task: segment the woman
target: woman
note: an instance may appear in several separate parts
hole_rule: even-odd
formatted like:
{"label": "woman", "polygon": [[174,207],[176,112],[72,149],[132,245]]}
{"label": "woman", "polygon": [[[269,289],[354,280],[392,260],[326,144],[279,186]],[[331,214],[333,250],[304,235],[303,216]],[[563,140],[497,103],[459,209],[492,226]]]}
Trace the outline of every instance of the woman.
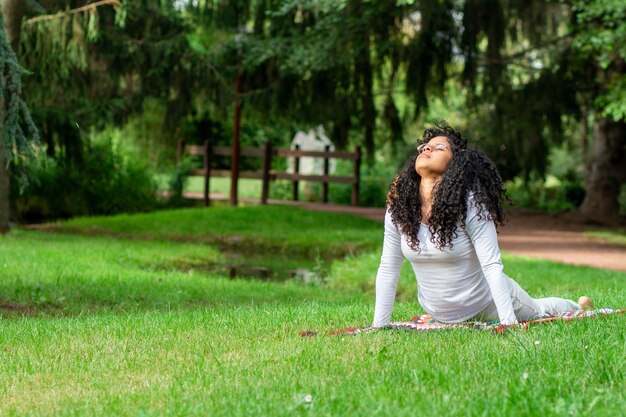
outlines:
{"label": "woman", "polygon": [[440,122],[425,131],[417,154],[391,184],[387,199],[383,250],[376,280],[376,302],[373,327],[381,327],[389,324],[403,257],[411,262],[418,284],[418,300],[423,309],[436,320],[451,323],[469,320],[498,321],[505,326],[546,314],[550,315],[593,307],[589,297],[581,297],[578,302],[557,298],[533,299],[513,280],[504,274],[497,239],[496,227],[504,223],[503,201],[507,199],[500,175],[494,165],[481,150],[468,148],[466,140],[445,122]]}

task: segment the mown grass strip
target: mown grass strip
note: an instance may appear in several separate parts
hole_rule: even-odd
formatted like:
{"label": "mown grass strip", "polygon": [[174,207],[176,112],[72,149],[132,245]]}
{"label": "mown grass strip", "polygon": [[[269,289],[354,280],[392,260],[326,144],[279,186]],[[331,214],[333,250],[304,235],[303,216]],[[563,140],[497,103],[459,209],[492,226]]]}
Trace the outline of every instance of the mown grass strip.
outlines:
{"label": "mown grass strip", "polygon": [[151,239],[216,244],[226,248],[236,248],[244,252],[259,251],[271,251],[304,256],[314,256],[318,251],[324,256],[341,256],[376,247],[382,237],[382,228],[379,222],[345,214],[314,212],[294,207],[270,206],[248,206],[235,208],[227,207],[178,209],[143,214],[121,215],[109,217],[78,218],[56,224],[55,230],[87,234],[106,234],[126,238]]}

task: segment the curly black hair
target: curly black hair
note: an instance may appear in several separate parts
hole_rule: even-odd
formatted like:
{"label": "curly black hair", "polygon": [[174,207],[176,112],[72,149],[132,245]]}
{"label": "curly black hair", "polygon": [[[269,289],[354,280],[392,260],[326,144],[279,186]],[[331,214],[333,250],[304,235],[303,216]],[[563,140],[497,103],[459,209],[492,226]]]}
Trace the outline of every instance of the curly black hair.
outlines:
{"label": "curly black hair", "polygon": [[[457,235],[457,227],[465,227],[469,192],[473,193],[473,203],[481,216],[489,216],[498,227],[505,223],[504,203],[510,201],[503,186],[501,177],[493,162],[479,148],[470,148],[460,132],[455,130],[444,121],[439,121],[431,128],[426,129],[420,143],[426,143],[435,137],[440,136],[447,138],[450,144],[453,157],[441,180],[434,188],[434,200],[428,224],[432,236],[431,240],[440,250],[447,246],[452,247],[452,241]],[[386,203],[392,217],[392,221],[406,238],[409,246],[415,251],[419,251],[418,231],[422,220],[419,192],[421,178],[415,170],[416,155],[414,155],[390,185]]]}

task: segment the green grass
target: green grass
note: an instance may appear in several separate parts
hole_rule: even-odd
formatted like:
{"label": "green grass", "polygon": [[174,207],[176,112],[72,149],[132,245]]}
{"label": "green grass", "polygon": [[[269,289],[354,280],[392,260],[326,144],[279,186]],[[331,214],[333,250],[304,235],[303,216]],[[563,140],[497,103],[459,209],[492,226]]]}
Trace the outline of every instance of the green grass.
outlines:
{"label": "green grass", "polygon": [[[248,198],[254,201],[260,201],[262,190],[262,182],[258,179],[250,179],[240,178],[238,184],[238,196],[240,200]],[[384,203],[387,185],[393,178],[362,176],[361,198],[367,200],[368,192],[372,193],[372,184],[378,184],[380,200],[369,201],[373,203]],[[350,184],[329,183],[329,202],[339,204],[350,204],[352,188]],[[318,202],[322,201],[321,183],[315,182],[300,181],[299,190],[299,200]],[[269,199],[292,200],[292,182],[285,180],[275,180],[270,183]],[[210,194],[221,194],[228,199],[230,194],[231,184],[230,178],[212,177],[210,181]],[[190,176],[186,180],[183,192],[204,193],[204,177]],[[169,191],[169,175],[160,174],[155,177],[159,189],[163,191]],[[221,200],[215,200],[212,204],[219,204]],[[346,172],[345,175],[351,175],[351,172]]]}
{"label": "green grass", "polygon": [[182,241],[215,244],[230,247],[245,248],[247,252],[251,250],[280,252],[289,254],[296,253],[311,256],[320,251],[322,255],[343,255],[365,249],[371,249],[377,245],[382,232],[378,222],[343,214],[331,214],[306,211],[299,208],[279,206],[249,206],[236,208],[225,207],[180,209],[143,214],[123,215],[108,217],[79,218],[58,224],[63,231],[96,234],[107,233],[118,237]]}
{"label": "green grass", "polygon": [[[262,184],[261,180],[255,179],[239,179],[238,184],[238,196],[241,198],[255,198],[260,199],[262,191]],[[229,195],[231,186],[231,182],[230,178],[214,177],[210,179],[210,192],[215,193],[224,194],[227,198]],[[200,193],[204,192],[204,178],[199,176],[190,176],[192,177],[187,177],[184,189],[185,192],[191,192]]]}
{"label": "green grass", "polygon": [[[302,286],[291,282],[276,284],[258,281],[233,280],[220,276],[199,273],[205,263],[224,261],[224,256],[210,246],[157,241],[118,240],[108,237],[91,237],[28,232],[16,232],[0,240],[0,282],[0,300],[19,304],[14,312],[41,312],[57,315],[73,315],[104,311],[139,311],[157,309],[176,309],[217,304],[227,306],[255,303],[282,303],[299,300],[315,299],[322,300],[329,299],[322,289],[314,286]],[[182,265],[185,272],[180,271]]]}
{"label": "green grass", "polygon": [[608,242],[620,245],[626,245],[626,230],[614,230],[613,231],[607,230],[597,230],[587,231],[586,233],[590,236],[604,240]]}
{"label": "green grass", "polygon": [[[621,415],[626,407],[626,316],[619,316],[568,323],[553,323],[496,336],[486,332],[460,331],[421,334],[387,331],[364,335],[299,337],[300,330],[313,329],[322,332],[352,325],[369,325],[373,314],[373,282],[378,261],[382,224],[288,208],[279,208],[286,223],[273,222],[275,207],[191,211],[187,210],[108,218],[78,219],[63,225],[74,234],[14,230],[0,241],[0,415],[69,416],[174,416],[423,415],[468,416],[488,415],[519,416]],[[223,261],[225,256],[211,244],[214,234],[244,236],[251,241],[265,239],[275,247],[304,245],[296,253],[331,252],[329,234],[345,244],[362,241],[362,251],[331,263],[328,284],[305,285],[293,282],[260,282],[200,273],[194,266]],[[622,307],[626,304],[626,274],[505,256],[505,271],[535,295],[576,296],[590,294],[599,305]],[[415,279],[404,265],[393,320],[406,319],[420,311],[415,301]],[[204,228],[192,232],[190,222],[200,216]],[[272,223],[262,227],[246,220],[257,217]],[[308,235],[313,242],[302,240],[300,234]],[[97,234],[103,231],[117,238]]]}
{"label": "green grass", "polygon": [[[257,179],[249,179],[241,178],[238,183],[238,196],[244,198],[260,198],[262,182]],[[214,177],[210,179],[210,193],[220,193],[228,196],[230,192],[230,178]],[[204,190],[204,178],[200,176],[188,176],[185,181],[184,191],[189,192],[202,193]],[[170,178],[169,174],[157,174],[155,179],[159,189],[164,191],[168,190]]]}

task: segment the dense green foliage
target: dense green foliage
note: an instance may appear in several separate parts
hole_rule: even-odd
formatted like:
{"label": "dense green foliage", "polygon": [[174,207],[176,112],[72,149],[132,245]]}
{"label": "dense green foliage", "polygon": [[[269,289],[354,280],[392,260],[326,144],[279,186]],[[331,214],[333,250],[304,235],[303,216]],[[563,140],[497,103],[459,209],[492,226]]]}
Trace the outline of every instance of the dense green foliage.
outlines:
{"label": "dense green foliage", "polygon": [[[261,415],[368,415],[411,416],[417,413],[452,416],[502,415],[507,416],[619,415],[625,406],[624,316],[536,326],[525,332],[513,330],[501,336],[481,332],[457,331],[434,333],[382,332],[351,337],[323,336],[304,338],[298,335],[305,328],[320,331],[370,324],[373,313],[373,282],[380,254],[379,247],[332,264],[327,284],[280,283],[228,278],[218,274],[201,272],[204,263],[225,260],[225,255],[209,244],[177,241],[160,224],[179,213],[179,229],[193,229],[198,212],[180,211],[108,218],[110,228],[125,225],[127,240],[95,235],[105,219],[79,219],[67,224],[84,231],[84,236],[17,230],[0,238],[0,378],[0,414],[20,416],[75,415]],[[308,252],[308,242],[300,239],[302,223],[305,235],[318,235],[317,250],[328,251],[331,239],[322,239],[331,229],[343,244],[355,239],[379,246],[383,225],[327,213],[310,213],[294,208],[280,208],[280,214],[269,208],[209,210],[204,224],[224,225],[220,231],[228,235],[267,239],[269,227],[277,228],[272,241],[277,247],[287,240],[295,252]],[[554,295],[573,297],[586,292],[600,305],[619,307],[626,305],[624,274],[506,256],[505,269],[534,295]],[[403,271],[393,320],[404,320],[421,311],[415,301],[415,281],[408,268]],[[248,218],[273,219],[277,213],[288,219],[285,223],[274,222],[263,227]]]}
{"label": "dense green foliage", "polygon": [[25,169],[30,185],[25,191],[19,194],[16,182],[13,189],[14,195],[20,195],[16,200],[17,214],[22,221],[37,221],[85,215],[98,215],[152,210],[158,206],[156,185],[148,162],[135,155],[125,154],[109,140],[102,140],[90,142],[80,162],[64,159],[42,158],[33,162]]}
{"label": "dense green foliage", "polygon": [[[35,186],[24,195],[14,192],[12,198],[21,200],[14,205],[18,210],[13,217],[24,219],[33,216],[53,218],[84,214],[99,214],[153,209],[155,205],[154,187],[150,178],[152,161],[147,158],[138,162],[136,156],[111,150],[93,141],[94,133],[115,125],[125,125],[131,115],[143,112],[143,103],[156,98],[166,104],[170,135],[190,107],[188,91],[196,87],[187,85],[185,79],[203,77],[192,64],[187,64],[184,56],[188,51],[185,35],[188,29],[178,12],[164,2],[126,2],[120,7],[121,2],[103,2],[101,6],[76,13],[67,9],[91,6],[88,2],[58,1],[45,2],[44,8],[30,9],[29,14],[51,13],[46,19],[25,21],[19,52],[20,63],[31,72],[25,78],[26,100],[33,113],[33,119],[39,128],[48,159],[38,173],[34,164],[29,164],[29,176],[36,180]],[[168,145],[174,148],[176,140],[170,140]]]}
{"label": "dense green foliage", "polygon": [[[626,120],[626,5],[621,1],[617,0],[599,1],[579,1],[572,3],[576,18],[574,29],[574,45],[579,54],[596,64],[595,75],[598,88],[591,92],[583,90],[583,94],[588,94],[587,100],[599,111],[602,116],[609,117],[615,120]],[[585,80],[587,84],[591,84],[592,80]]]}
{"label": "dense green foliage", "polygon": [[[545,177],[550,172],[550,150],[556,147],[571,149],[585,170],[587,197],[601,203],[595,208],[608,217],[618,210],[617,200],[626,172],[602,159],[601,145],[594,148],[590,144],[607,142],[618,162],[624,160],[623,141],[617,141],[622,130],[624,82],[623,19],[626,8],[621,0],[582,2],[492,0],[367,2],[362,0],[268,1],[143,1],[113,2],[82,13],[60,14],[55,18],[25,21],[19,52],[20,63],[31,72],[25,80],[26,96],[50,157],[80,162],[88,150],[91,131],[126,127],[131,141],[150,148],[150,158],[164,170],[172,170],[176,144],[181,139],[194,144],[208,139],[219,145],[230,145],[233,128],[233,102],[243,102],[242,143],[257,147],[268,141],[284,148],[297,130],[322,123],[338,148],[363,146],[370,169],[380,171],[381,160],[392,161],[383,170],[401,165],[407,143],[429,122],[438,117],[448,118],[494,158],[506,180],[519,177],[528,183]],[[89,4],[84,1],[55,0],[27,10],[27,18]],[[558,178],[579,186],[583,179]],[[591,171],[616,174],[591,176]],[[242,91],[235,89],[236,79],[241,81]]]}

